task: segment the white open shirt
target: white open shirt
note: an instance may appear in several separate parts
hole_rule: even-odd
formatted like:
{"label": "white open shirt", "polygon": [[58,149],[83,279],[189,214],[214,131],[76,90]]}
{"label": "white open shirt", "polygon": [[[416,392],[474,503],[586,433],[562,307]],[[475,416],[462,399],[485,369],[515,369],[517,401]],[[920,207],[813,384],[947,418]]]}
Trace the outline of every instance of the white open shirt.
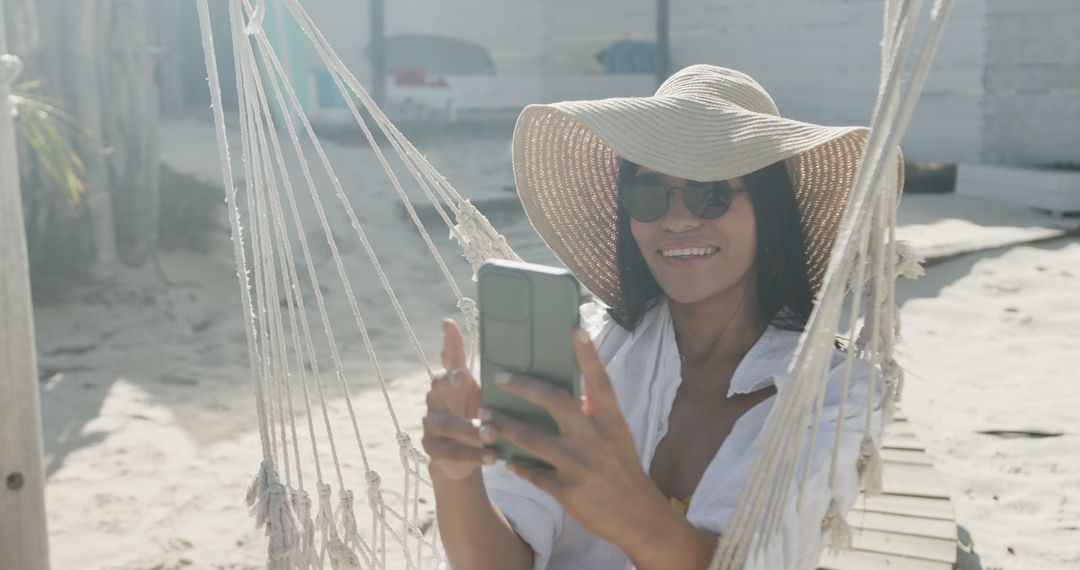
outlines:
{"label": "white open shirt", "polygon": [[[865,428],[868,368],[857,360],[846,401],[836,480],[831,487],[828,481],[845,356],[837,350],[833,357],[828,388],[801,510],[797,510],[798,491],[789,492],[780,533],[752,566],[771,570],[816,568],[820,553],[823,517],[832,498],[846,514],[859,494],[856,464]],[[627,331],[602,313],[583,320],[612,380],[622,412],[630,426],[643,470],[648,473],[657,445],[666,434],[671,407],[681,381],[681,362],[669,311],[665,301],[653,308],[634,331]],[[510,472],[501,461],[482,470],[486,490],[517,532],[534,550],[535,570],[621,570],[634,568],[627,555],[615,545],[596,537],[578,524],[553,497]],[[690,523],[699,528],[720,535],[733,509],[761,443],[763,428],[776,400],[775,394],[742,415],[704,472],[685,515]],[[733,376],[728,396],[753,392],[774,385],[783,392],[787,368],[795,352],[800,333],[769,327],[741,361]],[[875,393],[881,394],[879,381]]]}

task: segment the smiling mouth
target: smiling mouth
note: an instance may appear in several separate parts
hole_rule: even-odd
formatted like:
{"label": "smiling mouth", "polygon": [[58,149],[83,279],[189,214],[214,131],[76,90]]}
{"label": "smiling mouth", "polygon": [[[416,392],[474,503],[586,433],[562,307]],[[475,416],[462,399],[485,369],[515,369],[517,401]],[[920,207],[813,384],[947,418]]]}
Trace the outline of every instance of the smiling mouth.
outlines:
{"label": "smiling mouth", "polygon": [[719,249],[715,247],[697,247],[695,248],[677,248],[659,251],[660,255],[665,258],[674,259],[688,259],[708,256],[716,252]]}

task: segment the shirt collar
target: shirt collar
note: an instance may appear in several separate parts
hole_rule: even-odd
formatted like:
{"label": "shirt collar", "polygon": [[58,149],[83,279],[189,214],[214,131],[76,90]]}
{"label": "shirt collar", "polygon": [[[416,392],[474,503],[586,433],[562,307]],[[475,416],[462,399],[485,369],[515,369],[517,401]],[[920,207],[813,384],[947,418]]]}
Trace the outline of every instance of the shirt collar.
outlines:
{"label": "shirt collar", "polygon": [[783,389],[788,376],[788,368],[797,347],[800,336],[799,332],[783,330],[770,324],[758,340],[745,355],[733,375],[727,395],[731,397],[735,395],[751,393],[774,385],[778,391]]}
{"label": "shirt collar", "polygon": [[[732,377],[727,395],[728,397],[755,392],[770,386],[776,386],[777,390],[782,390],[787,377],[788,367],[797,347],[800,333],[781,329],[770,324],[743,358]],[[677,354],[678,348],[674,340],[673,324],[666,298],[662,298],[653,314],[663,319],[662,325],[670,330],[669,338],[673,349]],[[640,334],[644,326],[635,331]]]}

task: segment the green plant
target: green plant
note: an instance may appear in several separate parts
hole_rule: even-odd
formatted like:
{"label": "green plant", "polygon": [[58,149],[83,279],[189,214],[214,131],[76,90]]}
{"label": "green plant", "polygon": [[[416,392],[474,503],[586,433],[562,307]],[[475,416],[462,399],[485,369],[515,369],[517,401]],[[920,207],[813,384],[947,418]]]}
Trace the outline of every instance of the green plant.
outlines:
{"label": "green plant", "polygon": [[17,129],[27,143],[43,174],[62,195],[62,200],[71,206],[79,205],[86,192],[86,168],[70,141],[73,136],[93,136],[78,120],[64,109],[60,101],[36,92],[43,84],[39,79],[15,85],[11,98],[15,108]]}

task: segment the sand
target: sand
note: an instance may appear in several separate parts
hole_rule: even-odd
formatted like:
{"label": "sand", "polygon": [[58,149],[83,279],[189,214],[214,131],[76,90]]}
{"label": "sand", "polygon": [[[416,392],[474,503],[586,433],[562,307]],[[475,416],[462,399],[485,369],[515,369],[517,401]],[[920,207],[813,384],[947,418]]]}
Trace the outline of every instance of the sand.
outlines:
{"label": "sand", "polygon": [[[108,285],[84,288],[67,301],[36,308],[47,475],[47,508],[54,569],[258,568],[265,557],[265,538],[254,528],[242,500],[261,455],[231,249],[225,238],[208,254],[164,252],[161,266],[174,285],[166,285],[152,269],[128,270]],[[909,372],[904,408],[951,489],[959,524],[970,534],[984,568],[1074,568],[1080,565],[1080,436],[1074,414],[1080,404],[1080,243],[1072,237],[1032,246],[1007,247],[955,258],[930,267],[925,279],[898,288],[904,322],[902,362]],[[415,328],[424,353],[438,367],[438,320],[455,312],[455,301],[416,233],[400,215],[395,197],[371,151],[359,146],[328,144],[328,151]],[[1048,235],[1056,222],[1036,214],[975,199],[950,196],[908,196],[900,213],[901,235],[925,252],[960,251]],[[340,208],[328,208],[331,227],[344,242],[343,255],[373,337],[402,429],[417,435],[427,379]],[[312,209],[302,208],[311,241],[372,465],[391,472],[398,461],[394,430],[349,313],[342,285],[337,282]],[[505,198],[511,181],[507,134],[465,131],[417,140],[416,144],[466,197]],[[192,121],[163,125],[160,146],[166,163],[178,170],[220,184],[212,125]],[[363,470],[339,388],[328,392],[331,420],[339,431],[344,471],[360,496]],[[492,220],[528,261],[553,261],[521,215],[507,214]],[[445,228],[431,228],[460,286],[471,295],[470,269],[446,238]],[[304,477],[309,488],[314,477],[309,462]],[[421,510],[431,517],[430,501]]]}

